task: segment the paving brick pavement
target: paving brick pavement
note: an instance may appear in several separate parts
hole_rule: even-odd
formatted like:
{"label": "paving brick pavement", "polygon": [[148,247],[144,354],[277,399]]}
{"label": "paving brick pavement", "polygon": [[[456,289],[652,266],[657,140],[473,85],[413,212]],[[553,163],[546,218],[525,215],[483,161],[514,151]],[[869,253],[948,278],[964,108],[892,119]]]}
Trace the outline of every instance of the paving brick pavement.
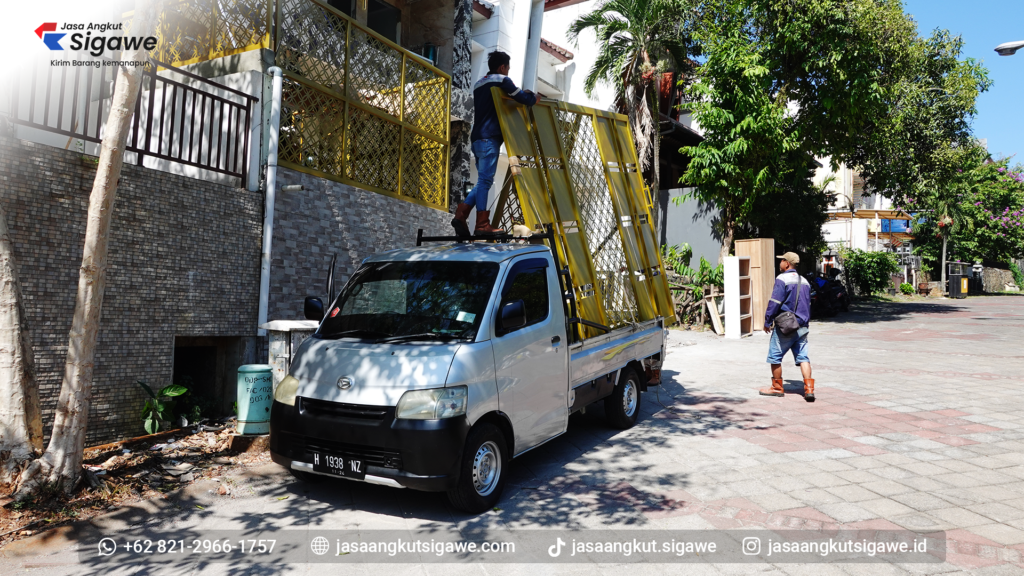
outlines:
{"label": "paving brick pavement", "polygon": [[[817,402],[804,402],[798,368],[784,364],[787,394],[784,398],[760,397],[756,389],[768,384],[766,334],[731,342],[706,334],[672,330],[663,387],[643,396],[641,422],[628,432],[609,431],[599,409],[573,417],[569,433],[514,461],[504,497],[496,510],[473,518],[450,510],[443,496],[341,481],[304,486],[275,468],[240,478],[233,498],[204,500],[202,513],[185,506],[149,521],[189,529],[230,526],[495,530],[545,528],[610,529],[686,529],[907,530],[946,537],[947,557],[942,564],[685,565],[684,573],[864,574],[1024,574],[1024,347],[1024,298],[1006,296],[908,303],[862,303],[849,314],[812,324],[810,353],[817,382]],[[522,572],[677,573],[680,566],[455,566],[448,570],[426,565],[388,568],[389,573],[517,573]],[[194,573],[219,573],[216,565],[196,565]],[[319,573],[324,567],[306,566],[297,573]],[[382,567],[363,566],[371,574]]]}

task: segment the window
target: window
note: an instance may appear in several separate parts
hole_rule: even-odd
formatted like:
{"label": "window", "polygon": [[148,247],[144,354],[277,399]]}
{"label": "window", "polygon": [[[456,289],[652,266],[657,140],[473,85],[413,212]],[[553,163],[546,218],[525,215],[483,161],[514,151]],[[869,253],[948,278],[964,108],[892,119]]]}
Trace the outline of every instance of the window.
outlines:
{"label": "window", "polygon": [[354,18],[356,14],[355,5],[355,0],[328,0],[329,6],[349,16]]}
{"label": "window", "polygon": [[543,259],[527,259],[514,264],[504,288],[502,298],[502,307],[505,303],[517,300],[523,300],[525,306],[527,326],[541,322],[548,317],[549,309],[549,303],[547,279],[547,261]]}
{"label": "window", "polygon": [[363,266],[353,275],[329,310],[317,334],[321,339],[345,337],[393,340],[413,336],[438,340],[472,340],[475,336],[491,293],[499,269],[497,264],[470,262],[373,262]]}
{"label": "window", "polygon": [[376,0],[368,0],[367,7],[367,27],[389,40],[398,44],[399,40],[398,33],[401,20],[401,10],[383,2]]}

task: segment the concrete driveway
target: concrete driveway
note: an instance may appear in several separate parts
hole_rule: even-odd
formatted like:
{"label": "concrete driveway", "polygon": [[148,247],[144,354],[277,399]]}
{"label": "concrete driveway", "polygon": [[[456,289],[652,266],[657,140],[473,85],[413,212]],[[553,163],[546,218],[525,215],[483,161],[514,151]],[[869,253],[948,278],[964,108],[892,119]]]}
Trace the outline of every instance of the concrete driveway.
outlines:
{"label": "concrete driveway", "polygon": [[[232,488],[230,496],[218,496],[215,483],[199,483],[170,498],[112,512],[92,523],[16,542],[0,553],[0,573],[219,574],[335,573],[444,574],[680,573],[873,574],[931,573],[1024,574],[1024,297],[992,296],[908,303],[858,303],[850,313],[812,324],[810,355],[817,383],[817,402],[805,403],[798,368],[784,364],[788,395],[783,398],[759,397],[757,389],[769,383],[766,357],[768,336],[762,333],[734,342],[695,332],[672,331],[663,387],[643,396],[641,422],[625,433],[608,429],[598,408],[572,418],[569,433],[514,461],[504,497],[496,510],[473,518],[450,509],[444,496],[336,480],[311,485],[298,482],[276,465],[250,469],[224,479]],[[493,535],[529,530],[626,531],[832,530],[839,529],[911,531],[945,539],[944,561],[928,563],[721,563],[708,556],[680,567],[670,563],[541,563],[523,564],[406,562],[398,564],[207,563],[201,558],[165,565],[81,561],[75,546],[80,542],[93,546],[99,533],[129,535],[145,528],[190,536],[216,530],[261,535],[293,530],[467,533],[477,530]]]}

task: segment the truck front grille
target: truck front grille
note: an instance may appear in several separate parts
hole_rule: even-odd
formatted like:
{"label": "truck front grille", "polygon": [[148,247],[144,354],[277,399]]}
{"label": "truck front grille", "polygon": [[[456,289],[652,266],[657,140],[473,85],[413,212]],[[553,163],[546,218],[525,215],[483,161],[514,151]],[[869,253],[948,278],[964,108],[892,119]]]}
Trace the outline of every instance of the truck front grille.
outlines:
{"label": "truck front grille", "polygon": [[387,407],[372,406],[340,403],[307,398],[300,398],[300,413],[314,417],[341,418],[377,421],[382,421],[387,413]]}

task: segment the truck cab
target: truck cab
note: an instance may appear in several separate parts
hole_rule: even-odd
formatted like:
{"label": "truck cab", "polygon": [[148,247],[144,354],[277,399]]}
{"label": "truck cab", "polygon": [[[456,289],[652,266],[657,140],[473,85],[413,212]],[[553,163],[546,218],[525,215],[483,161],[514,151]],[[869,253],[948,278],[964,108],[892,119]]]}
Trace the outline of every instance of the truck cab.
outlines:
{"label": "truck cab", "polygon": [[270,446],[272,458],[302,480],[312,481],[327,476],[428,491],[446,491],[455,507],[475,513],[492,508],[500,497],[511,459],[565,432],[570,414],[602,399],[610,421],[619,428],[631,427],[638,415],[640,392],[655,381],[664,351],[664,328],[660,320],[627,327],[590,340],[577,339],[553,252],[546,245],[468,243],[394,250],[367,258],[329,307],[307,297],[306,316],[321,321],[317,331],[296,350],[287,376],[277,386],[272,407]]}

